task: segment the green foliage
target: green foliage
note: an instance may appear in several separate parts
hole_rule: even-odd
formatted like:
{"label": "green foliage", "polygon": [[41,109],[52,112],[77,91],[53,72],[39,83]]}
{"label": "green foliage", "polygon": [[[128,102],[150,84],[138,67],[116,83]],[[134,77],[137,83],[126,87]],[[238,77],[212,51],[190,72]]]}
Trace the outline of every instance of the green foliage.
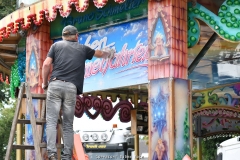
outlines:
{"label": "green foliage", "polygon": [[16,59],[15,62],[11,68],[11,78],[10,82],[11,81],[10,85],[11,97],[15,97],[15,92],[16,88],[20,86],[20,82],[18,70],[18,59]]}
{"label": "green foliage", "polygon": [[212,139],[204,141],[201,142],[202,146],[202,155],[203,155],[202,159],[211,160],[215,160],[216,158],[217,149],[216,144],[219,143],[219,144],[224,141],[230,138],[228,137],[220,137],[218,138]]}
{"label": "green foliage", "polygon": [[182,160],[182,159],[185,155],[183,152],[177,151],[176,154],[177,152],[175,160]]}
{"label": "green foliage", "polygon": [[193,146],[192,150],[193,150],[192,160],[197,160],[197,150],[198,152],[197,148],[198,150],[197,145],[197,139],[195,138],[193,138]]}
{"label": "green foliage", "polygon": [[[15,107],[10,107],[12,108],[5,108],[0,111],[0,139],[1,143],[0,144],[0,157],[2,158],[4,157],[6,153],[6,149],[8,142],[9,137],[12,124],[13,117],[14,115]],[[12,159],[16,159],[16,151],[14,150],[12,150],[11,155]]]}
{"label": "green foliage", "polygon": [[189,142],[190,144],[189,140],[190,136],[189,132],[190,134],[189,119],[189,113],[188,115],[189,111],[187,107],[185,113],[184,128],[184,142],[185,140],[184,149],[184,153],[185,151],[184,155],[186,154],[190,155],[190,147]]}
{"label": "green foliage", "polygon": [[186,108],[185,113],[185,117],[183,126],[184,128],[183,138],[184,140],[184,148],[180,151],[176,151],[177,154],[176,155],[175,160],[182,160],[182,159],[186,154],[190,155],[190,149],[189,140],[190,136],[189,133],[190,129],[189,126],[189,121],[188,108]]}
{"label": "green foliage", "polygon": [[6,82],[2,83],[1,81],[0,86],[0,110],[4,108],[5,107],[11,106],[13,104],[11,103],[15,101],[14,100],[10,98],[10,91],[9,84],[4,83]]}
{"label": "green foliage", "polygon": [[[0,83],[0,93],[1,97],[0,102],[0,143],[0,160],[1,158],[2,160],[6,153],[6,149],[8,142],[9,137],[13,119],[15,111],[15,100],[10,98],[10,96],[9,85],[4,83]],[[16,159],[16,150],[12,150],[11,154],[11,158],[14,159]]]}
{"label": "green foliage", "polygon": [[16,10],[16,0],[0,0],[0,19],[4,18],[6,16]]}

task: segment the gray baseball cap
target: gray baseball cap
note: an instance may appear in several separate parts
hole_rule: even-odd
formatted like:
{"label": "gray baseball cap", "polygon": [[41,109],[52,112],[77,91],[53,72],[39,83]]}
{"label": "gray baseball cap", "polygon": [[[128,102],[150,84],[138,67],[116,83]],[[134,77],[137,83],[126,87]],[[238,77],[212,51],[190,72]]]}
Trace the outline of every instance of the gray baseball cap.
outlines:
{"label": "gray baseball cap", "polygon": [[76,35],[78,32],[77,28],[71,25],[67,25],[67,26],[63,28],[62,32],[62,36],[72,35]]}

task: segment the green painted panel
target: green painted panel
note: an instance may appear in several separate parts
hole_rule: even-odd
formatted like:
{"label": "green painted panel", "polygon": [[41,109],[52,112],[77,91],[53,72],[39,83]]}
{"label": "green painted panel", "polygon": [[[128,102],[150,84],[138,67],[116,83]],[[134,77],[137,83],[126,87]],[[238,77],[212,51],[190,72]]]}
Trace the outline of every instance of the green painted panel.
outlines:
{"label": "green painted panel", "polygon": [[74,25],[78,30],[80,32],[86,31],[93,30],[98,27],[102,26],[111,25],[111,24],[125,21],[147,16],[147,12],[148,0],[126,0],[123,4],[119,4],[113,1],[109,1],[106,6],[102,7],[104,8],[99,9],[95,7],[92,1],[89,2],[89,8],[83,13],[78,13],[74,7],[70,15],[66,18],[60,17],[59,12],[57,17],[54,21],[50,23],[51,27],[50,32],[50,38],[53,39],[57,38],[61,36],[62,29],[67,25]]}

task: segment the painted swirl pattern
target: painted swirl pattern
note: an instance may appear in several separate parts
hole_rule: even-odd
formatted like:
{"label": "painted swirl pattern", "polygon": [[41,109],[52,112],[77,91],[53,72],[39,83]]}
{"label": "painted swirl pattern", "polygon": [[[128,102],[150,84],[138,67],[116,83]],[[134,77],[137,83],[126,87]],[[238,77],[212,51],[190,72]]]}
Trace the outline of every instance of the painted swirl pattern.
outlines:
{"label": "painted swirl pattern", "polygon": [[[81,118],[85,112],[89,118],[94,119],[95,119],[100,115],[102,116],[104,120],[109,121],[110,121],[118,110],[119,110],[119,118],[121,122],[129,122],[131,119],[131,111],[133,108],[132,104],[128,101],[121,101],[113,107],[112,102],[109,100],[108,99],[102,100],[100,98],[92,96],[82,96],[84,97],[77,96],[75,110],[75,116],[79,118]],[[96,112],[92,114],[89,110],[93,108],[95,111]]]}

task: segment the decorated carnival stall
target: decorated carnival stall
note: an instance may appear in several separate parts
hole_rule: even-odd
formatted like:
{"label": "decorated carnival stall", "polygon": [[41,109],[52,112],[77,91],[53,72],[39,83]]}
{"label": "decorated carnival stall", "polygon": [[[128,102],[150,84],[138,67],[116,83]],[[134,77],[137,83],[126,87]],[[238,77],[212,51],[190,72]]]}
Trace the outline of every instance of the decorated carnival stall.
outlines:
{"label": "decorated carnival stall", "polygon": [[[91,1],[87,0],[44,0],[18,10],[14,12],[0,21],[0,41],[8,38],[10,34],[20,34],[26,37],[26,51],[20,53],[16,62],[12,68],[11,79],[11,86],[12,96],[21,81],[29,82],[32,93],[43,93],[41,86],[42,81],[41,68],[50,46],[55,42],[61,40],[61,32],[64,26],[70,24],[76,26],[80,34],[78,41],[95,49],[101,49],[105,47],[115,48],[117,52],[114,60],[94,59],[86,62],[84,86],[84,94],[77,97],[75,116],[81,118],[85,112],[92,120],[100,115],[108,122],[119,111],[119,117],[122,122],[136,121],[133,109],[144,107],[148,109],[148,121],[147,125],[149,140],[149,159],[156,160],[175,159],[180,160],[187,154],[196,159],[201,159],[201,151],[197,150],[197,156],[194,157],[193,145],[196,139],[192,136],[208,139],[220,135],[230,135],[239,133],[238,128],[238,84],[233,84],[206,90],[201,89],[223,84],[237,82],[238,73],[232,74],[226,73],[226,67],[236,67],[238,57],[237,46],[240,39],[239,24],[239,1],[235,0],[208,1],[202,0],[196,1],[174,0],[95,0]],[[25,130],[26,142],[21,141],[21,125],[19,129],[17,143],[33,144],[30,124]],[[138,152],[138,124],[132,124],[135,136],[135,158],[139,157]],[[36,118],[40,116],[41,102],[33,100]],[[34,157],[34,152],[26,151],[26,158]],[[22,115],[29,119],[27,106]],[[120,97],[120,102],[113,106],[112,101],[116,101],[116,97]],[[22,157],[21,152],[17,152],[18,160]],[[89,111],[92,107],[95,111],[94,115]],[[226,65],[226,61],[235,61]],[[192,92],[192,88],[201,90]],[[106,98],[111,96],[111,100]]]}

